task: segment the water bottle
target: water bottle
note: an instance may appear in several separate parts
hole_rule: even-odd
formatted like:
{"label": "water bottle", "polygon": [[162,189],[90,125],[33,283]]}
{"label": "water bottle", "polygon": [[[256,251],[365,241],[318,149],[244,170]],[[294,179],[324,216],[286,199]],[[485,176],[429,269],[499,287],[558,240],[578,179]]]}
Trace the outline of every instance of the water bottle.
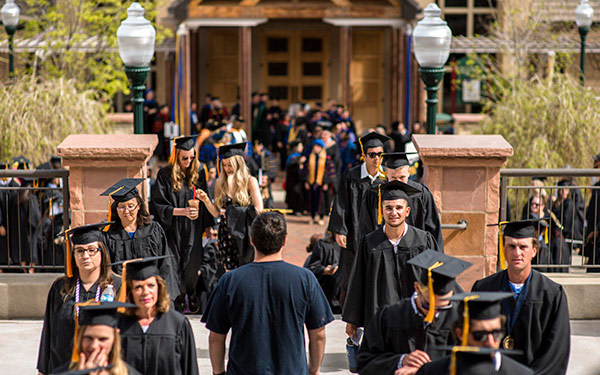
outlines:
{"label": "water bottle", "polygon": [[100,299],[101,302],[113,302],[114,300],[114,294],[113,285],[109,284],[104,291],[103,291],[101,296]]}
{"label": "water bottle", "polygon": [[347,356],[348,360],[349,370],[352,373],[358,373],[357,358],[357,357],[359,346],[356,345],[351,338],[348,338],[347,341],[346,348]]}

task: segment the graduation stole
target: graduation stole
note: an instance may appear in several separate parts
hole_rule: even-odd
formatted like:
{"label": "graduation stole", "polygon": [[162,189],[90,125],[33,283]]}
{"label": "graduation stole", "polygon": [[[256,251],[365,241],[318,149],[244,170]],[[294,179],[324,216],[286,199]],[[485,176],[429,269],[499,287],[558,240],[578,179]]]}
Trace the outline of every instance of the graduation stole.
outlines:
{"label": "graduation stole", "polygon": [[468,302],[471,300],[475,300],[481,297],[478,295],[473,295],[465,298],[463,302],[464,302],[463,321],[463,328],[461,345],[464,346],[468,345],[467,344],[467,340],[469,331],[469,306]]}
{"label": "graduation stole", "polygon": [[298,129],[297,131],[296,126],[292,126],[289,131],[287,143],[289,144],[296,140],[298,133]]}
{"label": "graduation stole", "polygon": [[501,269],[504,270],[507,268],[507,264],[504,251],[503,242],[503,234],[502,225],[509,223],[507,222],[509,221],[502,221],[498,223],[499,231],[499,261]]}
{"label": "graduation stole", "polygon": [[326,154],[323,149],[319,154],[318,160],[318,164],[317,169],[315,175],[315,167],[317,156],[315,153],[311,153],[309,157],[309,181],[308,181],[311,185],[316,182],[320,187],[322,184],[325,170],[326,158]]}
{"label": "graduation stole", "polygon": [[[79,356],[78,340],[77,338],[79,331],[79,327],[78,314],[74,312],[75,327],[73,345],[73,350],[72,354],[71,361],[76,363],[79,362],[80,357]],[[87,301],[82,303],[75,303],[75,307],[76,310],[83,306],[100,305],[100,301],[95,300],[91,299]]]}

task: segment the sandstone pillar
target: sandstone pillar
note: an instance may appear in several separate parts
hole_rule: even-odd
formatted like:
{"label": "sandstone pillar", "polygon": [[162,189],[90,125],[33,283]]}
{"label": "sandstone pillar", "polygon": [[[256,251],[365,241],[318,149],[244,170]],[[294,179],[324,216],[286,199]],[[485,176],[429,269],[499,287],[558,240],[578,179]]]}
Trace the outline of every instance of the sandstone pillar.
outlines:
{"label": "sandstone pillar", "polygon": [[513,154],[512,146],[500,135],[414,135],[413,140],[425,168],[426,185],[430,188],[441,215],[441,222],[445,224],[455,224],[463,218],[469,222],[467,230],[443,230],[445,253],[473,263],[472,267],[459,277],[459,281],[464,290],[469,290],[475,281],[496,272],[498,233],[498,227],[488,227],[487,224],[497,223],[499,218],[500,178],[500,168],[506,164],[507,158]]}
{"label": "sandstone pillar", "polygon": [[[97,222],[107,218],[108,210],[108,197],[99,197],[102,192],[122,178],[145,178],[149,176],[146,165],[158,143],[157,135],[101,135],[81,134],[79,135],[70,135],[57,147],[58,155],[63,156],[63,165],[70,170],[69,186],[71,217],[71,227]],[[148,183],[141,188],[142,195],[145,199],[149,196]]]}

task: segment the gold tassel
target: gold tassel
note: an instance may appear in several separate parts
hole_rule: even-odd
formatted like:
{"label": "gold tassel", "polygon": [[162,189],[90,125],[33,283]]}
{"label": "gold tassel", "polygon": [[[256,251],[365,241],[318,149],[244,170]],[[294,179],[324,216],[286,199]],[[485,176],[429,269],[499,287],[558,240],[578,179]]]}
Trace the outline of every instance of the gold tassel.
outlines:
{"label": "gold tassel", "polygon": [[204,170],[206,183],[207,181],[207,184],[210,180],[209,174],[206,166],[203,162],[202,165]]}
{"label": "gold tassel", "polygon": [[383,156],[386,154],[382,154],[380,158],[379,159],[377,169],[380,174],[387,178],[387,173],[383,170],[382,165]]}
{"label": "gold tassel", "polygon": [[463,325],[462,341],[460,345],[465,346],[467,345],[467,341],[469,330],[469,308],[468,303],[470,300],[474,300],[479,298],[481,296],[477,295],[472,295],[474,296],[469,296],[464,299]]}
{"label": "gold tassel", "polygon": [[381,208],[382,203],[381,186],[381,184],[379,184],[378,187],[378,224],[379,226],[382,222],[382,206]]}
{"label": "gold tassel", "polygon": [[[124,262],[123,261],[123,266],[121,278],[122,282],[121,283],[121,287],[119,293],[118,302],[122,302],[124,303],[126,302],[127,292],[126,293],[127,277],[126,272],[127,264],[137,261],[142,260],[142,258],[135,258],[137,259],[128,260]],[[120,313],[124,313],[125,312],[125,308],[123,307],[119,307],[117,311]]]}
{"label": "gold tassel", "polygon": [[549,226],[546,226],[544,233],[544,243],[547,244],[549,243]]}
{"label": "gold tassel", "polygon": [[[75,327],[73,345],[73,350],[71,360],[71,362],[78,363],[79,361],[78,335],[79,331],[79,325],[78,316],[75,309],[74,311]],[[94,305],[100,305],[100,301],[96,301],[95,299],[91,299],[83,303],[76,303],[74,307],[78,307]]]}
{"label": "gold tassel", "polygon": [[361,139],[359,136],[358,140],[361,150],[361,152],[360,161],[364,161],[365,160],[364,157],[364,150]]}
{"label": "gold tassel", "polygon": [[501,269],[504,270],[507,268],[507,264],[505,256],[504,248],[503,243],[503,234],[502,225],[506,224],[509,222],[507,221],[502,221],[504,222],[499,222],[498,227],[499,225],[499,261]]}
{"label": "gold tassel", "polygon": [[460,351],[461,352],[478,352],[480,348],[468,346],[456,346],[452,348],[451,357],[450,371],[450,375],[457,375],[456,353]]}
{"label": "gold tassel", "polygon": [[434,291],[433,284],[432,270],[441,266],[445,263],[438,261],[428,268],[428,277],[429,299],[429,310],[424,320],[428,323],[432,323],[434,321],[435,309],[435,295]]}
{"label": "gold tassel", "polygon": [[67,259],[66,260],[66,274],[69,278],[73,277],[73,272],[72,259],[71,261],[72,256],[70,246],[70,240],[68,234],[70,230],[71,229],[67,229],[65,232],[66,252]]}
{"label": "gold tassel", "polygon": [[[108,216],[107,221],[110,222],[112,221],[111,199],[111,196],[115,193],[124,188],[122,185],[121,187],[109,194],[108,199]],[[109,230],[110,226],[110,224],[108,224],[101,230],[105,232],[106,232]]]}

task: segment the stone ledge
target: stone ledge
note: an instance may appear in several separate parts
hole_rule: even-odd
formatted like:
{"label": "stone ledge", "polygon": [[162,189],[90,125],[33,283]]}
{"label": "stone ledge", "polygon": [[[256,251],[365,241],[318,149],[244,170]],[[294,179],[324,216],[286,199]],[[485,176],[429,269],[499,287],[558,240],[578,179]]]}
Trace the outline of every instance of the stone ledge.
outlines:
{"label": "stone ledge", "polygon": [[57,153],[65,159],[65,164],[69,165],[69,159],[74,158],[79,160],[84,159],[98,160],[117,159],[121,160],[134,159],[145,159],[151,156],[158,143],[158,137],[155,135],[121,135],[99,134],[77,134],[69,135],[57,148]]}
{"label": "stone ledge", "polygon": [[413,141],[420,157],[425,159],[430,158],[482,158],[486,159],[501,158],[506,158],[513,155],[513,148],[502,136],[498,135],[413,135]]}
{"label": "stone ledge", "polygon": [[26,274],[12,274],[4,273],[0,275],[0,319],[43,319],[48,292],[54,280],[64,274],[52,273]]}
{"label": "stone ledge", "polygon": [[111,113],[107,115],[108,119],[116,124],[127,124],[132,125],[134,121],[134,115],[131,111],[131,113],[120,112],[118,113]]}
{"label": "stone ledge", "polygon": [[570,273],[563,274],[557,273],[545,273],[549,278],[563,286],[567,295],[570,319],[600,319],[600,274],[594,274],[586,273],[582,274]]}

